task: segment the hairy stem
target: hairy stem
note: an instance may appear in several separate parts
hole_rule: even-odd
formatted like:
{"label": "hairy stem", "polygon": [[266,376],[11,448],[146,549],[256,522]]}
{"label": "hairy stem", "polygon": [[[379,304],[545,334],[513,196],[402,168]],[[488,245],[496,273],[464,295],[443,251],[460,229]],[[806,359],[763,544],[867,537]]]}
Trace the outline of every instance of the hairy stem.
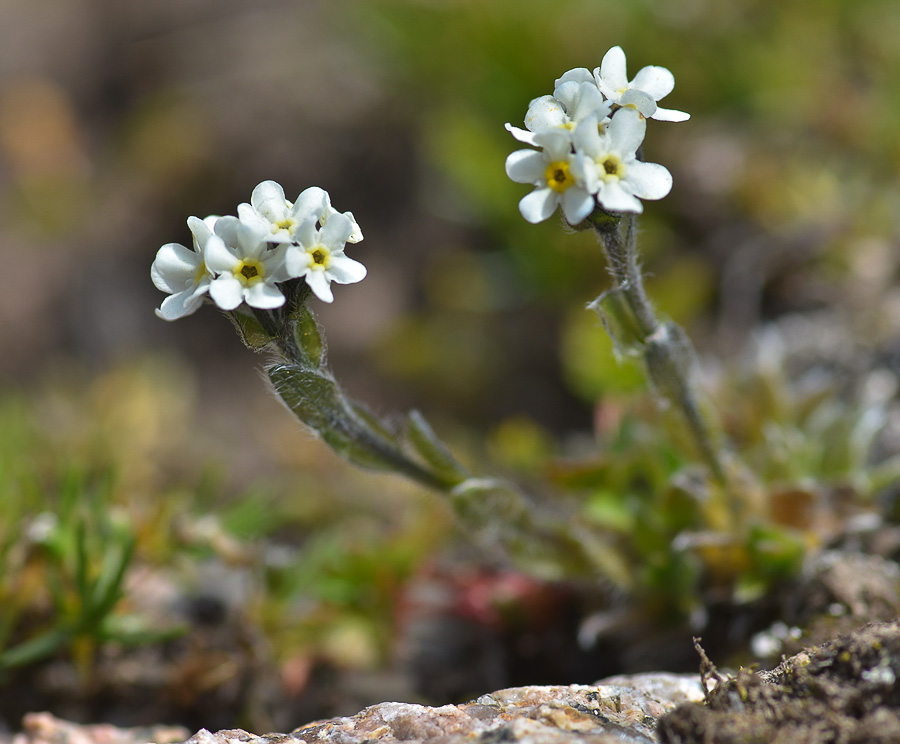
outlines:
{"label": "hairy stem", "polygon": [[644,359],[651,377],[662,395],[680,411],[696,448],[716,479],[724,485],[727,480],[720,444],[721,436],[717,428],[702,411],[694,382],[694,352],[686,335],[676,324],[660,322],[645,292],[636,244],[637,222],[636,215],[629,213],[617,218],[596,211],[588,220],[598,236],[605,252],[610,272],[629,309],[644,348]]}

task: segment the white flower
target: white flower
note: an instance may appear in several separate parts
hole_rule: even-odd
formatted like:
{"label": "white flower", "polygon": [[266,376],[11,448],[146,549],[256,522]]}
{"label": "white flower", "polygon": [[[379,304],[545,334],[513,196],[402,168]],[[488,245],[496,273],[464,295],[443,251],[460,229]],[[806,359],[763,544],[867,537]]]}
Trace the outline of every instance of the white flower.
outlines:
{"label": "white flower", "polygon": [[[510,154],[506,161],[506,173],[514,182],[534,184],[536,188],[520,200],[519,209],[525,219],[533,223],[541,222],[552,215],[557,206],[561,206],[566,219],[573,226],[584,220],[594,208],[594,198],[588,190],[575,165],[575,155],[572,151],[569,132],[563,129],[552,129],[534,134],[535,145],[543,147],[543,151],[519,150]],[[593,128],[597,128],[597,117],[592,117]]]}
{"label": "white flower", "polygon": [[647,123],[637,110],[626,108],[616,112],[606,130],[601,134],[595,117],[588,118],[575,130],[574,139],[577,155],[575,168],[589,190],[596,195],[596,200],[604,209],[615,212],[642,212],[643,208],[639,199],[660,199],[670,192],[673,177],[662,165],[637,161],[636,152],[643,140]]}
{"label": "white flower", "polygon": [[220,218],[215,225],[215,233],[219,240],[209,240],[204,253],[207,269],[215,274],[209,286],[209,293],[214,302],[223,310],[234,310],[244,301],[253,308],[270,309],[284,305],[285,297],[275,283],[286,281],[290,278],[284,269],[285,247],[280,245],[272,247],[267,241],[268,234],[231,216]]}
{"label": "white flower", "polygon": [[554,83],[554,88],[557,89],[565,82],[575,82],[579,83],[584,82],[595,82],[593,75],[589,69],[585,68],[573,68],[564,73]]}
{"label": "white flower", "polygon": [[594,80],[584,80],[572,79],[566,76],[575,71],[571,71],[558,80],[553,96],[564,105],[568,116],[572,124],[576,125],[592,114],[596,114],[599,121],[610,115],[612,104],[605,99]]}
{"label": "white flower", "polygon": [[530,145],[536,145],[533,135],[550,129],[561,129],[571,131],[586,117],[596,113],[601,121],[611,112],[611,103],[605,100],[590,72],[585,68],[577,68],[569,71],[556,81],[553,96],[545,95],[532,100],[525,117],[526,131],[508,124],[506,126],[516,139]]}
{"label": "white flower", "polygon": [[287,274],[292,277],[304,277],[311,290],[322,301],[333,302],[333,294],[329,284],[333,281],[342,284],[360,282],[366,275],[366,269],[362,264],[344,255],[344,246],[353,234],[355,223],[343,214],[335,213],[318,230],[315,217],[310,217],[301,224],[294,235],[297,244],[287,245],[285,263]]}
{"label": "white flower", "polygon": [[615,46],[606,53],[599,67],[594,70],[594,76],[599,90],[612,102],[621,106],[635,108],[646,117],[664,121],[684,121],[690,118],[689,114],[675,110],[658,108],[655,104],[674,89],[674,77],[668,69],[657,66],[648,66],[641,69],[632,81],[628,81],[626,69],[626,56],[621,47]]}
{"label": "white flower", "polygon": [[[243,203],[238,206],[238,214],[240,219],[255,228],[267,230],[270,234],[268,240],[281,243],[291,242],[300,226],[306,219],[313,217],[323,225],[333,214],[339,214],[331,205],[330,197],[326,191],[318,187],[310,187],[303,191],[293,203],[287,200],[283,189],[276,181],[267,180],[254,187],[250,203]],[[352,222],[353,230],[348,241],[355,243],[363,239],[362,233],[351,211],[342,214]]]}
{"label": "white flower", "polygon": [[205,249],[210,242],[221,242],[220,238],[212,233],[217,217],[207,217],[205,221],[195,217],[190,217],[187,223],[193,235],[193,250],[178,243],[169,243],[160,248],[151,267],[151,278],[157,288],[170,294],[156,311],[157,316],[169,321],[192,314],[200,307],[208,290],[212,277],[207,268],[204,258]]}

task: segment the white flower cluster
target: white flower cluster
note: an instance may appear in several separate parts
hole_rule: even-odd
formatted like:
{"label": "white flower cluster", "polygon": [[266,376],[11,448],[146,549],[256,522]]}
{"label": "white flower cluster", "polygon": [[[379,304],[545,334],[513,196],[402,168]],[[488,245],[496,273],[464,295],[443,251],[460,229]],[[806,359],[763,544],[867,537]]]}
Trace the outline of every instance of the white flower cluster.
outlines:
{"label": "white flower cluster", "polygon": [[361,281],[366,275],[366,267],[344,254],[345,243],[357,243],[364,238],[352,212],[340,213],[332,207],[328,193],[319,187],[308,188],[293,202],[288,201],[281,186],[273,181],[264,181],[253,190],[250,202],[238,205],[238,216],[188,218],[188,224],[193,236],[193,248],[172,242],[161,247],[151,267],[151,277],[156,287],[169,294],[156,312],[162,319],[173,320],[191,314],[199,308],[206,294],[223,310],[233,310],[243,303],[259,309],[274,309],[284,304],[286,298],[277,284],[303,277],[314,294],[326,303],[334,301],[330,283],[346,284]]}
{"label": "white flower cluster", "polygon": [[644,67],[630,82],[627,77],[625,53],[617,46],[609,50],[593,73],[584,67],[570,70],[556,80],[553,96],[545,95],[531,101],[525,120],[525,129],[505,125],[516,139],[541,150],[522,149],[511,153],[506,161],[506,172],[514,182],[534,184],[535,189],[520,201],[519,208],[524,218],[533,224],[545,220],[560,206],[567,221],[574,226],[588,217],[597,205],[611,212],[642,212],[641,199],[660,199],[668,194],[672,185],[672,176],[664,166],[637,160],[637,152],[644,139],[647,118],[665,121],[683,121],[689,118],[687,113],[658,107],[657,102],[674,89],[674,77],[668,69],[654,66]]}

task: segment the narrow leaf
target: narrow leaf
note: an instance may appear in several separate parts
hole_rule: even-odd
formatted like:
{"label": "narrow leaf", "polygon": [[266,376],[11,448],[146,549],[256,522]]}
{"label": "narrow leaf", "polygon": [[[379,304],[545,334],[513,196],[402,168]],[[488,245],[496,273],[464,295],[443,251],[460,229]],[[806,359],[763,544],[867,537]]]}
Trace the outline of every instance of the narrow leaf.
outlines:
{"label": "narrow leaf", "polygon": [[449,487],[453,487],[465,480],[468,476],[466,471],[437,436],[420,412],[414,410],[409,413],[407,419],[407,434],[409,442],[417,454],[430,465],[438,476],[447,482]]}
{"label": "narrow leaf", "polygon": [[614,288],[603,293],[587,307],[597,313],[605,329],[613,342],[615,352],[617,356],[638,356],[643,352],[645,339],[641,331],[640,326],[625,298],[625,293],[619,288]]}
{"label": "narrow leaf", "polygon": [[301,305],[298,309],[293,325],[294,341],[297,347],[303,354],[303,361],[312,369],[319,369],[324,363],[326,346],[314,315],[305,305]]}

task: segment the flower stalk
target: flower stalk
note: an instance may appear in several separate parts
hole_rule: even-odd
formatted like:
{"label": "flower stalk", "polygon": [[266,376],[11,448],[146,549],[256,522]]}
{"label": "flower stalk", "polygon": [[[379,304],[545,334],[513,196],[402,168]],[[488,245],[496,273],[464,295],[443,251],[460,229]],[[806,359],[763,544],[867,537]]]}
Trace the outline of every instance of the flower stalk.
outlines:
{"label": "flower stalk", "polygon": [[386,422],[346,395],[335,379],[328,364],[325,338],[308,303],[316,288],[300,278],[279,285],[285,302],[273,309],[243,305],[226,313],[247,348],[274,356],[266,371],[273,389],[286,407],[339,455],[359,467],[395,473],[444,496],[465,529],[485,546],[500,547],[519,565],[548,578],[603,575],[625,589],[630,573],[617,554],[596,537],[572,524],[571,520],[540,508],[513,483],[498,478],[475,478],[458,462],[417,410]]}
{"label": "flower stalk", "polygon": [[601,295],[588,306],[597,311],[619,350],[641,355],[654,388],[667,403],[679,411],[696,450],[720,485],[726,486],[728,482],[722,434],[708,407],[701,406],[696,380],[696,354],[685,332],[675,322],[659,320],[645,292],[636,243],[636,215],[632,213],[614,216],[602,210],[597,210],[586,220],[598,237],[606,255],[610,273],[614,282],[614,289]]}
{"label": "flower stalk", "polygon": [[617,558],[597,540],[575,532],[567,520],[539,512],[530,499],[512,483],[501,479],[474,478],[453,456],[417,410],[406,414],[402,426],[392,426],[344,394],[327,365],[325,341],[313,314],[306,305],[310,290],[302,285],[297,289],[287,288],[285,306],[274,311],[254,309],[250,316],[231,317],[245,341],[249,335],[268,340],[264,346],[254,343],[251,348],[276,352],[276,361],[267,367],[267,374],[277,395],[298,419],[315,431],[335,452],[359,467],[394,472],[446,497],[463,526],[486,545],[500,545],[517,563],[545,576],[602,575],[623,581],[628,572],[615,562]]}

